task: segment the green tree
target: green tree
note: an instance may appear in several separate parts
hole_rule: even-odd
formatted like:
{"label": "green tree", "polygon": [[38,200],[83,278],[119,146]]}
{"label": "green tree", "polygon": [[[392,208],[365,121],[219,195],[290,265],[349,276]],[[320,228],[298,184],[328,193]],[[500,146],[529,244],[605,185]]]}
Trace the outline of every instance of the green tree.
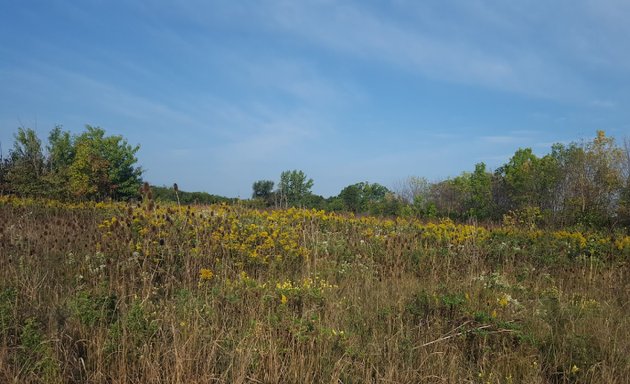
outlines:
{"label": "green tree", "polygon": [[273,205],[272,204],[274,196],[273,190],[274,186],[274,182],[270,180],[259,180],[254,182],[252,186],[253,191],[252,196],[253,199],[259,199],[265,202],[267,206]]}
{"label": "green tree", "polygon": [[280,182],[278,186],[277,195],[280,206],[296,206],[304,204],[304,199],[311,193],[311,189],[314,183],[312,179],[308,178],[302,170],[296,170],[288,171],[288,170],[281,173]]}
{"label": "green tree", "polygon": [[62,131],[62,126],[55,126],[49,135],[47,149],[48,153],[46,167],[46,174],[45,178],[49,188],[51,196],[59,198],[66,198],[70,196],[70,168],[75,158],[75,149],[74,140],[68,131]]}
{"label": "green tree", "polygon": [[440,182],[431,186],[429,194],[429,200],[427,203],[427,211],[445,216],[463,219],[473,217],[479,219],[487,219],[492,217],[495,213],[494,209],[493,190],[493,178],[491,173],[487,172],[485,163],[482,162],[475,165],[475,172],[463,172],[460,176]]}
{"label": "green tree", "polygon": [[361,196],[361,190],[357,183],[346,187],[340,192],[339,196],[343,202],[345,209],[356,213],[360,212],[364,210],[363,202]]}
{"label": "green tree", "polygon": [[518,149],[507,164],[497,170],[497,174],[501,176],[506,186],[508,197],[510,201],[510,209],[519,209],[523,207],[536,205],[537,201],[536,186],[536,167],[539,159],[533,153],[531,148]]}
{"label": "green tree", "polygon": [[399,216],[402,212],[405,203],[400,197],[393,193],[387,192],[383,198],[377,203],[371,205],[370,209],[370,213],[373,214],[387,216]]}
{"label": "green tree", "polygon": [[616,146],[614,139],[606,136],[604,131],[597,131],[597,135],[592,141],[580,144],[573,143],[567,146],[557,143],[552,149],[552,155],[556,160],[561,171],[557,193],[560,197],[560,208],[562,212],[562,224],[572,224],[577,222],[588,225],[603,225],[610,222],[618,208],[619,197],[624,185],[623,174],[623,150]]}
{"label": "green tree", "polygon": [[342,211],[345,209],[345,205],[342,199],[338,196],[333,196],[328,198],[327,198],[325,202],[325,208],[327,211],[336,212]]}
{"label": "green tree", "polygon": [[486,219],[491,217],[493,212],[492,187],[492,173],[487,172],[485,163],[482,162],[475,165],[475,169],[468,179],[470,195],[468,201],[468,212],[469,216],[481,219]]}
{"label": "green tree", "polygon": [[387,188],[377,183],[361,182],[347,186],[340,192],[339,197],[343,200],[346,210],[348,210],[356,213],[369,211],[376,204],[382,202],[389,191]]}
{"label": "green tree", "polygon": [[6,178],[11,190],[18,195],[31,196],[42,195],[45,190],[43,177],[45,169],[44,155],[41,141],[33,129],[20,127],[14,136],[15,140],[13,148],[11,152],[6,172]]}
{"label": "green tree", "polygon": [[506,202],[498,198],[497,205],[506,211],[537,208],[541,211],[545,211],[551,214],[557,210],[557,195],[556,191],[559,174],[560,176],[557,159],[550,155],[539,158],[532,152],[531,147],[517,150],[508,163],[498,169],[496,175],[503,186],[506,197]]}
{"label": "green tree", "polygon": [[303,197],[300,205],[305,208],[312,209],[316,209],[318,210],[326,208],[326,200],[323,196],[311,193],[308,193]]}
{"label": "green tree", "polygon": [[107,197],[117,199],[126,199],[137,196],[141,181],[142,168],[135,166],[137,160],[135,156],[140,146],[130,146],[122,136],[105,136],[105,131],[98,127],[92,127],[88,125],[85,132],[78,136],[75,141],[75,157],[70,167],[70,185],[73,192],[76,196],[86,198],[102,199]]}

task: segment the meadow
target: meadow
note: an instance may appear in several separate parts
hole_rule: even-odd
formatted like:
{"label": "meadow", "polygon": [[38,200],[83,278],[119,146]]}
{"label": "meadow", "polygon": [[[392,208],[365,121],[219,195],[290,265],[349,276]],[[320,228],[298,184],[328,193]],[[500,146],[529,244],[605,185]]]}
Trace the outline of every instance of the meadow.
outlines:
{"label": "meadow", "polygon": [[399,218],[358,217],[303,209],[258,210],[236,205],[184,206],[153,203],[60,203],[52,200],[0,197],[0,383],[626,383],[630,375],[630,237],[623,233],[546,229],[514,222],[493,226]]}

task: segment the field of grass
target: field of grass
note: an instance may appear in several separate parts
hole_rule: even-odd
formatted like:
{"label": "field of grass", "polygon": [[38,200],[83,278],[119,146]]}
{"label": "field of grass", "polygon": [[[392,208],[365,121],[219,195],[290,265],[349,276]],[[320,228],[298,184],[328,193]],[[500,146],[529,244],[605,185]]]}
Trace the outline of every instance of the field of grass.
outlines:
{"label": "field of grass", "polygon": [[63,204],[52,201],[0,197],[0,383],[627,383],[630,376],[630,237],[623,234],[548,231],[510,226],[487,228],[444,221],[431,223],[408,219],[357,218],[305,210],[258,211],[236,206],[179,207],[144,204]]}

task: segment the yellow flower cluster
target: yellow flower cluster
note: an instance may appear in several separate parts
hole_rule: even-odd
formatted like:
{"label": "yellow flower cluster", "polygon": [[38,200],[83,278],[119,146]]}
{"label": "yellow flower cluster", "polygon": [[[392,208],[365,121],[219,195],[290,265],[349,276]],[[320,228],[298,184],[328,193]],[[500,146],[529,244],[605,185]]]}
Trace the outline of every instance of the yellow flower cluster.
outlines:
{"label": "yellow flower cluster", "polygon": [[224,216],[221,224],[212,231],[211,239],[228,252],[248,258],[250,262],[267,263],[272,260],[281,260],[286,257],[291,258],[307,257],[310,253],[303,240],[303,225],[306,214],[312,211],[303,211],[291,209],[286,211],[278,210],[270,212],[250,210],[239,212],[231,212]]}
{"label": "yellow flower cluster", "polygon": [[202,268],[200,271],[200,279],[203,280],[211,280],[214,276],[214,274],[212,270],[206,268]]}
{"label": "yellow flower cluster", "polygon": [[510,306],[508,305],[518,306],[519,304],[517,300],[513,298],[512,297],[511,295],[504,293],[498,299],[497,297],[497,302],[500,307],[504,308]]}
{"label": "yellow flower cluster", "polygon": [[625,250],[630,250],[630,236],[625,236],[620,238],[615,241],[615,246],[618,250],[622,250],[627,249]]}
{"label": "yellow flower cluster", "polygon": [[[136,253],[145,260],[157,260],[167,254],[172,257],[201,259],[196,268],[203,266],[217,270],[215,260],[229,261],[237,271],[246,270],[252,272],[279,267],[301,273],[303,267],[329,253],[333,246],[341,248],[349,254],[359,254],[385,261],[389,257],[406,257],[409,251],[422,247],[443,247],[461,250],[468,245],[495,247],[503,250],[519,252],[531,249],[547,250],[549,254],[568,255],[575,258],[584,256],[606,258],[630,251],[630,236],[585,232],[563,230],[559,231],[548,231],[519,226],[507,226],[489,229],[481,226],[457,224],[448,219],[435,222],[426,222],[413,218],[384,219],[370,216],[358,217],[321,211],[291,208],[282,210],[255,210],[236,205],[189,206],[185,207],[159,203],[134,205],[121,203],[63,203],[52,200],[24,199],[0,195],[0,203],[22,207],[34,205],[80,209],[98,209],[110,217],[99,224],[100,236],[96,241],[103,246],[101,251],[109,255],[130,255]],[[325,252],[320,252],[326,243]]]}
{"label": "yellow flower cluster", "polygon": [[582,233],[578,232],[561,231],[557,231],[552,234],[557,240],[561,240],[566,241],[569,246],[573,246],[581,249],[586,247],[587,243],[587,239]]}
{"label": "yellow flower cluster", "polygon": [[312,278],[308,277],[299,282],[294,282],[290,280],[281,281],[276,283],[276,289],[280,291],[285,293],[298,292],[305,290],[312,290],[321,292],[327,290],[337,287],[333,285],[318,277]]}
{"label": "yellow flower cluster", "polygon": [[470,241],[484,241],[488,236],[488,232],[485,228],[471,225],[465,225],[455,224],[451,219],[445,219],[437,223],[432,223],[424,224],[416,223],[415,228],[421,232],[423,240],[424,240],[432,244],[435,243],[445,245],[457,245],[464,244]]}

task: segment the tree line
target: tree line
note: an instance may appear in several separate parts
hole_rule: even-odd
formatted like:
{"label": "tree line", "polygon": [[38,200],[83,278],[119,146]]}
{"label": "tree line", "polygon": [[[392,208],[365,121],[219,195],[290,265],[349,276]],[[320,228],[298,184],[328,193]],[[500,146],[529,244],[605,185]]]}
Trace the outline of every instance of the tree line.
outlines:
{"label": "tree line", "polygon": [[312,179],[307,177],[302,170],[288,170],[281,173],[279,182],[276,189],[274,180],[258,180],[252,184],[252,201],[253,205],[260,208],[265,207],[281,208],[292,207],[297,207],[321,209],[329,211],[345,211],[360,214],[371,214],[392,216],[398,214],[403,203],[396,195],[386,187],[378,183],[360,182],[345,187],[338,195],[327,198],[312,193],[311,189],[314,183]]}
{"label": "tree line", "polygon": [[142,180],[142,170],[138,165],[136,156],[139,146],[132,146],[121,136],[114,135],[108,136],[102,128],[87,125],[84,131],[76,136],[58,126],[51,130],[45,145],[33,129],[22,127],[18,129],[13,146],[7,157],[0,157],[0,193],[22,196],[55,198],[63,200],[76,199],[101,200],[105,199],[126,200],[138,196]]}
{"label": "tree line", "polygon": [[347,186],[336,196],[327,198],[310,193],[314,182],[299,170],[282,172],[277,189],[272,180],[259,180],[254,183],[252,197],[260,206],[275,207],[298,206],[336,211],[347,211],[357,213],[412,216],[424,218],[448,217],[456,220],[505,221],[521,225],[543,225],[630,226],[630,141],[626,140],[620,146],[603,131],[597,131],[595,138],[589,141],[553,144],[549,154],[539,157],[529,148],[519,148],[506,164],[491,172],[483,162],[476,164],[472,172],[464,172],[459,176],[432,183],[421,177],[410,177],[397,183],[391,190],[377,183],[361,182]]}
{"label": "tree line", "polygon": [[[259,208],[299,207],[389,216],[411,216],[430,219],[444,217],[462,221],[505,221],[521,225],[545,225],[630,226],[630,142],[627,138],[620,145],[603,131],[598,131],[592,140],[553,145],[550,152],[539,158],[530,148],[519,148],[508,162],[491,172],[483,162],[475,165],[473,170],[445,180],[430,182],[424,177],[410,177],[395,184],[391,189],[377,183],[360,182],[345,186],[338,195],[325,198],[312,192],[314,181],[301,170],[288,170],[281,173],[278,185],[272,180],[258,180],[252,184],[252,198],[242,203]],[[13,146],[6,157],[0,155],[0,194],[61,199],[127,200],[141,197],[142,168],[138,166],[136,156],[139,146],[132,146],[122,136],[106,134],[102,128],[87,125],[82,133],[74,135],[58,126],[52,128],[45,144],[32,129],[18,128]],[[155,200],[176,201],[181,204],[231,202],[238,200],[201,192],[186,192],[171,188],[153,186],[151,190]]]}

